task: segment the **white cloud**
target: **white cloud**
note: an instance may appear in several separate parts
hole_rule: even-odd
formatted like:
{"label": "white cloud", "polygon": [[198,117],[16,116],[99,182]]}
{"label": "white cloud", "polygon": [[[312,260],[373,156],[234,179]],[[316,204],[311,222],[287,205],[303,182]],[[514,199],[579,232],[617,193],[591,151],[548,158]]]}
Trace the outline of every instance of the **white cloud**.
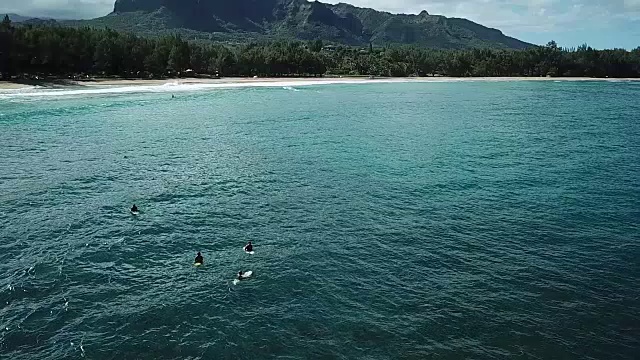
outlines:
{"label": "white cloud", "polygon": [[[640,0],[394,0],[351,0],[347,1],[357,6],[369,7],[394,12],[418,13],[422,10],[426,10],[431,14],[439,14],[451,17],[460,17],[469,19],[484,25],[508,31],[512,30],[541,32],[552,31],[559,31],[569,28],[575,30],[586,27],[592,28],[605,27],[621,20],[640,20]],[[332,3],[345,0],[327,0]]]}
{"label": "white cloud", "polygon": [[640,0],[624,0],[625,9],[626,8],[632,10],[636,10],[640,9]]}

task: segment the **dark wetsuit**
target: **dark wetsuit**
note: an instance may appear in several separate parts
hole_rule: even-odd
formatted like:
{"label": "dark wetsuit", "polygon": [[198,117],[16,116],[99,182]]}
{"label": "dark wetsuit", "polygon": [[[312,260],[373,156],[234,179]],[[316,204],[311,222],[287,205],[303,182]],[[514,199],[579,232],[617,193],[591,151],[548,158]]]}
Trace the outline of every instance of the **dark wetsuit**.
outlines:
{"label": "dark wetsuit", "polygon": [[131,212],[138,212],[138,210],[137,206],[134,205],[131,209]]}
{"label": "dark wetsuit", "polygon": [[249,244],[245,246],[245,250],[246,252],[250,252],[253,251],[253,246],[250,244]]}
{"label": "dark wetsuit", "polygon": [[196,256],[194,263],[199,264],[203,264],[203,257],[201,255],[197,255],[199,256]]}

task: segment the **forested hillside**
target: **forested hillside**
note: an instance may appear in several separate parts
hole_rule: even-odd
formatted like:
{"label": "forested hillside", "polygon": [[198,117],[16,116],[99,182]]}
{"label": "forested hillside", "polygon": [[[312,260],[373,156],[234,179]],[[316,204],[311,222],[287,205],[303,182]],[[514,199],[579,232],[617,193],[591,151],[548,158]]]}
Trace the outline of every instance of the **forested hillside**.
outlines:
{"label": "forested hillside", "polygon": [[585,45],[577,49],[562,49],[552,42],[545,46],[519,50],[474,49],[470,50],[435,50],[413,46],[355,47],[325,45],[319,40],[306,42],[294,41],[259,42],[233,46],[188,42],[178,36],[148,38],[114,31],[85,28],[79,29],[54,26],[14,26],[6,16],[0,27],[0,71],[2,78],[37,76],[41,77],[106,76],[115,76],[135,78],[162,78],[190,74],[204,74],[226,76],[317,76],[328,74],[347,75],[403,76],[535,76],[640,77],[640,48],[630,51],[622,50],[595,50]]}

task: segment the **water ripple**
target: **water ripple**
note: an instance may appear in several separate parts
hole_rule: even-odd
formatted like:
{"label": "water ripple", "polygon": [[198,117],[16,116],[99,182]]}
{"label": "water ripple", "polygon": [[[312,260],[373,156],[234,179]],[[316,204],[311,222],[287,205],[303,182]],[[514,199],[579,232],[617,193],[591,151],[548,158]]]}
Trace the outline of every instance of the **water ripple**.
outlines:
{"label": "water ripple", "polygon": [[[422,358],[636,359],[640,318],[640,243],[640,128],[637,119],[639,87],[621,83],[472,82],[324,86],[321,91],[284,91],[280,88],[186,92],[171,103],[160,93],[133,92],[106,98],[76,92],[29,102],[4,101],[0,125],[0,327],[0,353],[12,359],[122,359],[301,358],[374,359]],[[233,284],[239,270],[254,271],[251,279]],[[191,266],[197,250],[206,255],[203,268]],[[251,239],[257,254],[247,255],[241,249]],[[143,210],[137,217],[128,212],[133,202]]]}

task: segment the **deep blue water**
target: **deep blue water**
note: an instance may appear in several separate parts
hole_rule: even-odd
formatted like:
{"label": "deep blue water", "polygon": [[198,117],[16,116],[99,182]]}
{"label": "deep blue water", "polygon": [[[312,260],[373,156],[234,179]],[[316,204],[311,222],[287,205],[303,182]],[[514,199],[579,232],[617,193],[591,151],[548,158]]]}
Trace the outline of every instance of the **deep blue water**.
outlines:
{"label": "deep blue water", "polygon": [[[198,90],[172,92],[88,93],[25,96],[12,92],[0,93],[0,357],[4,359],[485,359],[638,359],[640,346],[640,83],[580,82],[475,82],[410,83]],[[232,281],[239,270],[253,270],[253,278],[234,285]],[[204,268],[192,267],[197,250],[205,256]],[[256,245],[253,257],[241,251],[248,239]],[[127,209],[135,202],[143,212],[135,218]]]}

